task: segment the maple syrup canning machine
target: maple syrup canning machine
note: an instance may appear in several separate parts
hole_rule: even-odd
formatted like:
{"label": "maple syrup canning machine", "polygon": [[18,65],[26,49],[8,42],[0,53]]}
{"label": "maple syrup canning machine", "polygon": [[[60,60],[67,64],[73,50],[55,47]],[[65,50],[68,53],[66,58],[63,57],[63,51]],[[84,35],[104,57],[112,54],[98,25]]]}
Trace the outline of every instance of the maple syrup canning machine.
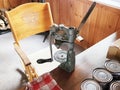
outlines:
{"label": "maple syrup canning machine", "polygon": [[[74,43],[75,40],[79,35],[78,36],[79,32],[85,23],[89,16],[93,10],[96,4],[96,2],[93,2],[88,11],[81,22],[78,28],[73,27],[69,27],[62,25],[64,24],[56,25],[56,24],[52,26],[51,25],[50,31],[50,44],[51,58],[49,59],[44,60],[42,59],[37,60],[38,63],[48,62],[52,62],[53,60],[53,58],[57,61],[61,63],[60,66],[63,69],[68,72],[72,72],[74,70],[75,66],[75,58]],[[59,51],[57,51],[53,56],[52,50],[53,52],[52,47],[52,43],[51,41],[54,40],[54,43],[57,48],[60,48],[63,44],[67,46],[67,50],[63,50],[63,49]]]}

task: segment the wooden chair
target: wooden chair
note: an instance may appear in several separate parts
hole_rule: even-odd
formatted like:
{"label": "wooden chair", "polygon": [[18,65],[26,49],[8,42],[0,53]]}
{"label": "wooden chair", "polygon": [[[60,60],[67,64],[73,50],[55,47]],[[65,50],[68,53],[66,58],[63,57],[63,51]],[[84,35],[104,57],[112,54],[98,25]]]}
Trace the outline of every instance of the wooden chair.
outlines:
{"label": "wooden chair", "polygon": [[20,45],[19,41],[30,36],[35,34],[44,32],[48,31],[50,27],[53,23],[52,15],[51,12],[49,3],[45,2],[47,3],[39,3],[31,2],[33,3],[29,3],[23,4],[9,11],[7,11],[5,12],[9,22],[11,30],[15,40],[14,45],[16,51],[21,58],[26,71],[26,75],[28,76],[28,80],[31,81],[35,78],[39,77],[38,76],[37,74],[31,65],[31,63],[29,59],[25,53],[23,51],[20,46]]}

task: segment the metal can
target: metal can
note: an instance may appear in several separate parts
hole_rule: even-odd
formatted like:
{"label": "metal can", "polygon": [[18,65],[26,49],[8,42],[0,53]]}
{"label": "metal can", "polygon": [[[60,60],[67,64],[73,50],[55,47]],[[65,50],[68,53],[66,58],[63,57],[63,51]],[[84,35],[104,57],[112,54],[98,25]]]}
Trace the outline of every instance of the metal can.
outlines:
{"label": "metal can", "polygon": [[96,81],[92,79],[85,79],[81,84],[81,90],[102,90],[102,89],[99,83]]}
{"label": "metal can", "polygon": [[120,62],[116,60],[107,60],[105,63],[105,68],[109,71],[110,71],[113,76],[113,80],[120,80]]}
{"label": "metal can", "polygon": [[110,89],[108,90],[120,90],[120,80],[116,80],[118,81],[113,81],[110,85]]}
{"label": "metal can", "polygon": [[108,90],[109,86],[109,84],[113,79],[113,77],[111,73],[105,69],[103,68],[96,68],[95,70],[94,68],[92,75],[93,73],[93,78],[98,82],[99,82],[103,89],[104,90]]}

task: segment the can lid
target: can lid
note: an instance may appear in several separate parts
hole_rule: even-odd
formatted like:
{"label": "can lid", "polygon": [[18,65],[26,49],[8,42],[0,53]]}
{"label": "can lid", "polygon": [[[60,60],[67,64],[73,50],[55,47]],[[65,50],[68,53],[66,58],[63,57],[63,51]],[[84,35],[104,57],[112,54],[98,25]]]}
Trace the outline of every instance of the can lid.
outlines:
{"label": "can lid", "polygon": [[112,82],[110,86],[110,90],[120,90],[120,80]]}
{"label": "can lid", "polygon": [[102,68],[97,68],[93,70],[93,78],[94,78],[99,82],[108,82],[112,81],[113,77],[111,73],[108,71]]}
{"label": "can lid", "polygon": [[111,72],[119,72],[120,74],[120,65],[119,61],[113,60],[107,60],[105,63],[105,68]]}
{"label": "can lid", "polygon": [[84,80],[81,84],[81,90],[102,90],[101,85],[100,87],[99,83],[94,80],[90,79],[88,79]]}
{"label": "can lid", "polygon": [[59,62],[62,63],[66,62],[67,60],[67,51],[63,50],[61,50],[57,51],[54,55],[54,59]]}

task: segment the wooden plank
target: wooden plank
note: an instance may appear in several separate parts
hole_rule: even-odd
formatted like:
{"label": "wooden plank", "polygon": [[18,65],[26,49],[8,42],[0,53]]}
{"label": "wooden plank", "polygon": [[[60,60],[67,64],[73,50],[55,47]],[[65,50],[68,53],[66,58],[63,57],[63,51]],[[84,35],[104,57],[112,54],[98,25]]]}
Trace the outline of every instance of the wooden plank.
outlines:
{"label": "wooden plank", "polygon": [[103,39],[109,35],[116,31],[116,27],[118,20],[119,16],[120,15],[116,13],[111,11],[111,8],[104,6],[99,5],[98,8],[99,8],[98,11],[99,9],[98,13],[96,25],[96,26],[95,30],[96,29],[95,33],[96,31],[94,42],[94,44]]}
{"label": "wooden plank", "polygon": [[0,8],[3,8],[4,7],[3,2],[3,0],[0,0]]}
{"label": "wooden plank", "polygon": [[8,0],[3,0],[3,5],[4,7],[2,8],[9,9],[11,8],[10,4]]}
{"label": "wooden plank", "polygon": [[120,15],[118,21],[116,28],[116,31],[120,30]]}
{"label": "wooden plank", "polygon": [[0,0],[0,8],[9,9],[15,8],[15,7],[24,3],[27,3],[32,1],[30,0]]}
{"label": "wooden plank", "polygon": [[10,4],[11,8],[14,8],[19,5],[26,3],[31,2],[31,0],[8,0],[9,4]]}
{"label": "wooden plank", "polygon": [[[97,9],[96,6],[90,15],[88,19],[82,29],[81,28],[80,34],[88,44],[88,46],[89,48],[92,44],[93,46],[94,37],[95,31],[95,27],[97,20],[96,22],[97,16],[98,8]],[[90,3],[86,5],[85,4],[87,3],[84,3],[84,7],[86,7],[86,8],[85,12],[86,10],[85,15],[90,7],[90,5],[93,3]],[[84,15],[83,14],[83,16],[84,16]]]}
{"label": "wooden plank", "polygon": [[64,24],[65,26],[69,26],[70,24],[70,16],[69,18],[70,12],[69,13],[70,8],[69,10],[69,4],[70,0],[59,0],[59,4],[60,8],[59,13],[60,17],[59,15],[60,19],[59,17],[60,23],[60,24]]}
{"label": "wooden plank", "polygon": [[60,20],[59,13],[60,13],[59,10],[59,0],[47,0],[45,1],[50,2],[51,9],[53,18],[54,19],[54,23],[59,24],[59,18]]}

